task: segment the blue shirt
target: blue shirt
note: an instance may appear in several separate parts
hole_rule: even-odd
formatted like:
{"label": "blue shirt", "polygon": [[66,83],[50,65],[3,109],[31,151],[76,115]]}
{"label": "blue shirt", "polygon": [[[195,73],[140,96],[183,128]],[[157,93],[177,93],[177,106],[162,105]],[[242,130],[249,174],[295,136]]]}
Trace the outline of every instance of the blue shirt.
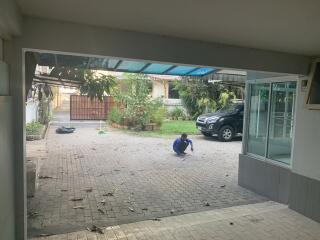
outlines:
{"label": "blue shirt", "polygon": [[186,144],[186,148],[189,144],[192,144],[192,140],[188,139],[184,140],[180,139],[182,138],[178,138],[174,141],[173,146],[173,150],[178,153],[181,153],[181,149],[180,151],[181,148],[180,148],[183,143]]}

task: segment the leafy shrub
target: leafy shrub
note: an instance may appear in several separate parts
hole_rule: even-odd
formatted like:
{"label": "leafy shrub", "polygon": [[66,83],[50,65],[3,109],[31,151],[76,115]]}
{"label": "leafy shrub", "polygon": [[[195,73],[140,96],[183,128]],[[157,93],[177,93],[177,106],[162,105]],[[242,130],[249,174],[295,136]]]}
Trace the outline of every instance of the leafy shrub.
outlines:
{"label": "leafy shrub", "polygon": [[219,97],[219,101],[218,99],[219,106],[223,107],[228,105],[229,103],[230,105],[231,100],[236,98],[236,96],[233,92],[226,90],[222,91]]}
{"label": "leafy shrub", "polygon": [[180,120],[178,119],[184,120],[186,119],[186,115],[183,109],[179,107],[175,107],[170,113],[170,118],[174,120]]}
{"label": "leafy shrub", "polygon": [[29,135],[36,135],[41,134],[42,128],[43,130],[43,125],[39,122],[34,121],[30,123],[27,123],[26,126],[26,134]]}
{"label": "leafy shrub", "polygon": [[126,84],[126,90],[119,89],[115,96],[119,103],[120,102],[125,106],[124,111],[124,116],[128,122],[129,126],[134,128],[137,130],[143,130],[148,123],[150,123],[152,116],[157,110],[161,105],[160,101],[151,98],[150,93],[150,80],[143,74],[125,74],[126,79],[124,83]]}
{"label": "leafy shrub", "polygon": [[123,114],[119,108],[115,107],[113,107],[110,111],[108,117],[109,122],[113,123],[122,124],[124,119],[124,118]]}
{"label": "leafy shrub", "polygon": [[162,124],[165,118],[167,113],[167,109],[163,107],[158,108],[156,111],[155,110],[151,116],[151,121],[152,123],[156,123],[158,126],[162,126]]}

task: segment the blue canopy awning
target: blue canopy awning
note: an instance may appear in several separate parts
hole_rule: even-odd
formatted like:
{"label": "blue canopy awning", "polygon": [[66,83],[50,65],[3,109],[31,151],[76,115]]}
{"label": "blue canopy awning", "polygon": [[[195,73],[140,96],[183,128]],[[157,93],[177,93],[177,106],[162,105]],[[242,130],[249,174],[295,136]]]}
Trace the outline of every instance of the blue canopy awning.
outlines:
{"label": "blue canopy awning", "polygon": [[179,65],[163,63],[157,63],[144,61],[132,60],[128,60],[116,58],[105,58],[89,57],[66,55],[46,53],[41,53],[38,64],[42,66],[51,66],[49,67],[60,66],[78,68],[101,70],[124,72],[136,73],[153,74],[173,75],[182,76],[190,76],[201,77],[212,73],[218,70],[218,69],[211,67],[202,67],[183,65]]}

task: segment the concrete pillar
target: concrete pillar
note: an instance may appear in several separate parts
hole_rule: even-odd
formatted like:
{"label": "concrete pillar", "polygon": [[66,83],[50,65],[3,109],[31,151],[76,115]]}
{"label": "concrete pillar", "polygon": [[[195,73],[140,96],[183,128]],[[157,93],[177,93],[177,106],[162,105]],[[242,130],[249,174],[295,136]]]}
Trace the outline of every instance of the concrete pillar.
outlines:
{"label": "concrete pillar", "polygon": [[3,41],[0,37],[0,61],[4,60],[3,59]]}
{"label": "concrete pillar", "polygon": [[27,209],[26,204],[27,202],[26,189],[25,142],[25,97],[24,74],[23,76],[24,69],[22,65],[23,59],[23,50],[19,47],[16,39],[8,41],[4,41],[3,50],[4,61],[8,64],[10,88],[9,95],[11,95],[12,101],[12,121],[10,121],[12,125],[8,128],[13,139],[14,144],[9,145],[9,148],[13,150],[14,154],[12,159],[14,172],[14,199],[10,199],[14,204],[15,224],[14,222],[15,240],[23,240],[27,239]]}
{"label": "concrete pillar", "polygon": [[14,172],[13,127],[12,120],[13,122],[13,100],[11,96],[9,96],[9,77],[7,64],[3,60],[3,42],[0,38],[0,114],[0,163],[0,231],[0,239],[13,240],[15,239],[15,206],[14,191],[15,185]]}

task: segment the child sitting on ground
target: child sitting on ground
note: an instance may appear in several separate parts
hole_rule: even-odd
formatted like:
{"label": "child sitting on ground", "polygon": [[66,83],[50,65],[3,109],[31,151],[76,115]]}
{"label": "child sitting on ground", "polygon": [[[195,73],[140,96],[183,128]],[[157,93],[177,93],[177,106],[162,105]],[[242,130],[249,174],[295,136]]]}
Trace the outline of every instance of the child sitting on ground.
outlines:
{"label": "child sitting on ground", "polygon": [[173,145],[173,149],[178,155],[182,155],[187,154],[183,151],[185,151],[189,144],[190,144],[191,148],[191,151],[193,151],[193,145],[192,140],[188,139],[188,137],[186,133],[183,133],[180,138],[178,138],[174,141]]}

